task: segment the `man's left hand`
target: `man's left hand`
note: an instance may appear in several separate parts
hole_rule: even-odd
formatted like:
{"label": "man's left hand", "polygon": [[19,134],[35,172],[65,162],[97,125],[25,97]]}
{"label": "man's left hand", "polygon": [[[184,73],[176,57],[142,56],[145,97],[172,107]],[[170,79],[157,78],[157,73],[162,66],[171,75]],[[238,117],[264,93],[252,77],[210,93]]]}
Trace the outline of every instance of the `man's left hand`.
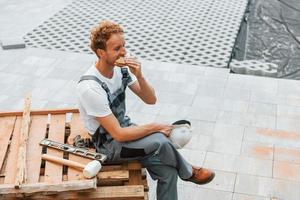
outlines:
{"label": "man's left hand", "polygon": [[128,66],[130,70],[137,78],[137,79],[142,78],[141,65],[141,63],[135,58],[128,57],[130,58],[125,58],[126,64],[126,66]]}

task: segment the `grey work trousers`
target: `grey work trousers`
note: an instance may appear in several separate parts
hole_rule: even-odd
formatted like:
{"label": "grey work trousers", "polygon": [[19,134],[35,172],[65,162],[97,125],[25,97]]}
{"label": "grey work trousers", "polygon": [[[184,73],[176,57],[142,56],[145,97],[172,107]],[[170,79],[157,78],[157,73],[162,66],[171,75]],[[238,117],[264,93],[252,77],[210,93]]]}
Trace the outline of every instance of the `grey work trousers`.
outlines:
{"label": "grey work trousers", "polygon": [[158,180],[157,185],[157,200],[177,200],[177,179],[178,175],[181,179],[189,179],[192,175],[192,166],[184,159],[171,142],[164,134],[160,133],[154,133],[150,135],[135,141],[125,142],[121,143],[114,140],[104,143],[103,148],[99,151],[108,155],[108,162],[115,162],[133,160],[139,160],[142,164],[148,171],[150,175],[154,180]]}

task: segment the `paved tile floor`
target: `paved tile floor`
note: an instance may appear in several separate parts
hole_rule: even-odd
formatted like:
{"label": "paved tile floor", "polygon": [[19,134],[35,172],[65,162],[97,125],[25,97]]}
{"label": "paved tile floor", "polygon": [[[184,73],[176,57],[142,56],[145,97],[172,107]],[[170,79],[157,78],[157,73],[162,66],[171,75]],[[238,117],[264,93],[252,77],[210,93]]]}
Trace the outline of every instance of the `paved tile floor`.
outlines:
{"label": "paved tile floor", "polygon": [[[128,114],[138,123],[145,123],[153,121],[168,122],[183,118],[191,120],[193,125],[193,138],[187,147],[179,151],[191,162],[196,165],[212,168],[216,171],[216,179],[208,185],[199,186],[179,180],[178,187],[179,199],[186,200],[269,200],[273,197],[283,200],[300,200],[300,85],[299,81],[230,74],[228,69],[219,69],[200,66],[183,65],[142,60],[144,74],[157,90],[158,102],[155,106],[148,106],[142,103],[129,91],[127,95]],[[23,98],[28,92],[32,92],[33,98],[33,108],[51,108],[76,106],[76,97],[74,92],[78,78],[96,60],[93,55],[38,49],[25,48],[16,50],[0,50],[0,110],[21,110],[23,106]],[[19,37],[57,11],[66,3],[61,0],[57,0],[48,4],[40,0],[32,1],[10,1],[0,0],[0,37],[14,36]],[[149,179],[150,187],[150,199],[155,199],[155,182]]]}

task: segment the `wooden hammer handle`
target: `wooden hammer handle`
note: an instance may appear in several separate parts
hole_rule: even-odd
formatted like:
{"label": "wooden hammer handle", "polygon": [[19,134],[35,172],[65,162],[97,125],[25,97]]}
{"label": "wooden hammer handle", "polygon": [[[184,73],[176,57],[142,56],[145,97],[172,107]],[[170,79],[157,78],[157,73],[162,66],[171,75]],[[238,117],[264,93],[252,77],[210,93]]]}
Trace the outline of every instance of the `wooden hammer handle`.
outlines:
{"label": "wooden hammer handle", "polygon": [[65,159],[50,155],[46,154],[42,154],[42,159],[47,160],[45,161],[50,161],[55,163],[63,165],[77,169],[82,170],[85,168],[85,165],[82,164],[77,162]]}

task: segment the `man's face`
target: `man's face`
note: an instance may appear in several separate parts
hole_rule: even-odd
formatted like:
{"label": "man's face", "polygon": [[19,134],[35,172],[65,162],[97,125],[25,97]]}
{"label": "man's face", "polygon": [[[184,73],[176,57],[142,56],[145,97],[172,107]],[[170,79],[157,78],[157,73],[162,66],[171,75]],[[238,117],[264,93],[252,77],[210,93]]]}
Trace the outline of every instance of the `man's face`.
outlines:
{"label": "man's face", "polygon": [[123,57],[124,57],[126,53],[125,47],[125,43],[124,34],[120,33],[115,33],[117,34],[112,34],[108,41],[107,39],[106,46],[106,50],[104,51],[104,55],[101,57],[106,60],[106,62],[110,65],[114,65],[115,62],[118,58]]}

